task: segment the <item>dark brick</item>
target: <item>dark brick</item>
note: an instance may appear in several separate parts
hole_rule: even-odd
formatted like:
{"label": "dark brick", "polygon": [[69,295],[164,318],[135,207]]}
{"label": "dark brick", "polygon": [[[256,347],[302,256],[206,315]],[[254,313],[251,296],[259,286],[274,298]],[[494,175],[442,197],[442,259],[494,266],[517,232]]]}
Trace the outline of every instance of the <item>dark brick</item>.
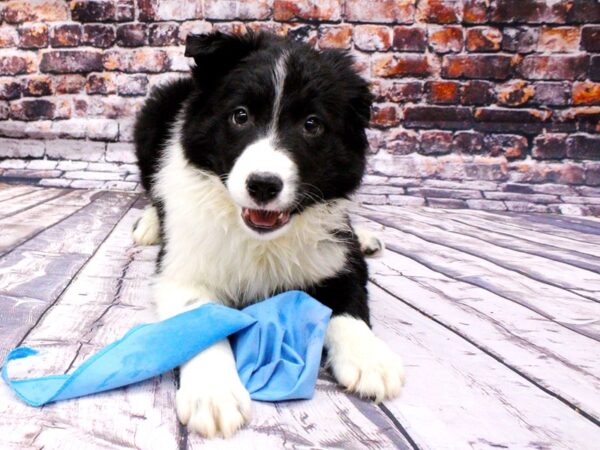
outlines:
{"label": "dark brick", "polygon": [[453,81],[428,81],[425,86],[425,90],[428,102],[436,104],[451,104],[458,103],[459,99],[460,84]]}
{"label": "dark brick", "polygon": [[475,28],[467,29],[466,42],[466,49],[470,52],[483,52],[496,51],[500,50],[503,38],[503,34],[499,29],[490,27],[479,27]]}
{"label": "dark brick", "polygon": [[74,47],[79,45],[81,39],[82,29],[80,24],[60,24],[52,27],[50,35],[50,45],[54,47]]}
{"label": "dark brick", "polygon": [[103,95],[113,94],[117,92],[116,84],[115,79],[113,74],[107,73],[101,73],[99,74],[90,74],[87,78],[85,88],[88,95],[100,94]]}
{"label": "dark brick", "polygon": [[542,55],[530,55],[525,57],[518,68],[519,74],[525,78],[537,80],[567,80],[582,79],[586,77],[589,56],[585,55],[554,55],[550,56]]}
{"label": "dark brick", "polygon": [[449,55],[443,57],[442,76],[449,78],[479,78],[499,80],[503,80],[511,77],[512,67],[512,58],[505,55]]}
{"label": "dark brick", "polygon": [[508,159],[517,159],[525,156],[528,146],[527,138],[522,136],[506,134],[493,134],[491,135],[486,135],[484,139],[484,148],[493,157],[504,155]]}
{"label": "dark brick", "polygon": [[53,94],[52,80],[49,76],[41,75],[39,76],[35,76],[28,79],[24,82],[23,94],[27,96],[45,96]]}
{"label": "dark brick", "polygon": [[13,119],[29,121],[35,120],[54,119],[56,106],[53,102],[46,100],[23,100],[19,102],[11,104],[11,116]]}
{"label": "dark brick", "polygon": [[372,106],[371,117],[371,124],[376,127],[383,128],[387,128],[393,126],[398,125],[400,120],[398,110],[396,106],[388,104],[386,105],[376,104]]}
{"label": "dark brick", "polygon": [[470,108],[464,107],[429,106],[416,105],[414,106],[407,106],[404,111],[404,117],[403,126],[410,128],[430,128],[453,129],[463,129],[471,126],[472,116]]}
{"label": "dark brick", "polygon": [[[347,20],[351,22],[384,23],[388,23],[405,24],[414,22],[415,8],[413,2],[390,0],[377,0],[366,3],[362,0],[345,0],[345,15]],[[319,4],[322,2],[311,2],[315,4]],[[285,3],[297,3],[291,1]],[[274,5],[278,4],[276,0]]]}
{"label": "dark brick", "polygon": [[415,55],[411,54],[405,55],[399,54],[386,54],[374,58],[372,62],[372,75],[378,77],[402,77],[406,76],[423,77],[430,75],[431,69],[426,55]]}
{"label": "dark brick", "polygon": [[61,75],[55,77],[55,92],[58,94],[68,94],[79,93],[84,87],[86,82],[86,78],[82,75]]}
{"label": "dark brick", "polygon": [[0,75],[16,75],[31,72],[33,72],[35,67],[33,61],[29,58],[25,56],[21,56],[20,54],[8,55],[4,54],[0,59]]}
{"label": "dark brick", "polygon": [[600,3],[596,0],[575,0],[570,4],[570,8],[567,14],[567,22],[572,23],[587,23],[600,22]]}
{"label": "dark brick", "polygon": [[565,157],[567,152],[567,148],[566,139],[567,135],[563,134],[543,134],[535,138],[532,150],[532,157],[539,159],[561,159]]}
{"label": "dark brick", "polygon": [[381,97],[379,101],[390,101],[399,103],[419,101],[422,97],[423,87],[422,83],[417,81],[408,81],[404,82],[394,81],[392,82],[388,81],[384,81],[380,88]]}
{"label": "dark brick", "polygon": [[427,40],[426,29],[419,27],[414,27],[398,26],[394,27],[393,44],[394,49],[401,51],[424,51],[427,47]]}
{"label": "dark brick", "polygon": [[558,106],[566,105],[568,102],[570,89],[568,83],[560,82],[536,82],[534,85],[535,94],[533,100],[537,105]]}
{"label": "dark brick", "polygon": [[600,55],[595,55],[597,56],[594,56],[590,59],[589,76],[590,79],[596,81],[600,81]]}
{"label": "dark brick", "polygon": [[19,27],[17,30],[19,37],[19,47],[30,49],[47,47],[48,43],[48,28],[46,24],[27,24]]}
{"label": "dark brick", "polygon": [[12,100],[20,97],[22,90],[22,84],[12,79],[0,79],[0,100]]}
{"label": "dark brick", "polygon": [[492,83],[487,81],[471,80],[463,84],[461,88],[460,100],[462,105],[483,105],[490,104],[494,99],[492,91],[493,87]]}
{"label": "dark brick", "polygon": [[462,28],[457,26],[446,26],[448,27],[431,28],[429,31],[429,45],[432,50],[437,53],[460,52],[463,46],[464,40]]}
{"label": "dark brick", "polygon": [[419,152],[426,155],[438,155],[450,153],[452,149],[452,132],[448,131],[420,131],[420,137],[421,143]]}
{"label": "dark brick", "polygon": [[510,52],[527,53],[535,52],[539,37],[539,32],[537,28],[519,27],[521,28],[504,28],[503,33],[502,46],[502,50]]}
{"label": "dark brick", "polygon": [[464,4],[463,18],[463,22],[472,24],[475,23],[484,23],[487,21],[488,13],[488,0],[466,0],[462,3]]}
{"label": "dark brick", "polygon": [[567,157],[574,159],[589,159],[600,160],[600,136],[577,134],[576,135],[572,135],[567,138]]}
{"label": "dark brick", "polygon": [[535,90],[533,86],[522,80],[516,80],[497,87],[497,98],[499,103],[503,105],[516,106],[521,106],[525,104],[534,96]]}
{"label": "dark brick", "polygon": [[149,44],[153,46],[169,46],[178,44],[179,34],[179,28],[178,24],[174,23],[160,23],[150,25],[149,32]]}
{"label": "dark brick", "polygon": [[581,49],[591,52],[600,52],[600,25],[595,25],[593,26],[586,26],[582,29],[581,42]]}
{"label": "dark brick", "polygon": [[58,73],[83,73],[102,70],[102,54],[95,52],[79,50],[66,50],[64,51],[53,51],[43,54],[40,66],[41,72]]}
{"label": "dark brick", "polygon": [[549,111],[529,109],[513,109],[486,107],[479,108],[476,108],[474,117],[479,121],[500,122],[542,122],[548,120],[551,114]]}
{"label": "dark brick", "polygon": [[83,32],[81,40],[82,44],[102,48],[107,48],[113,45],[115,41],[115,31],[113,25],[93,24],[87,24],[83,26]]}
{"label": "dark brick", "polygon": [[467,131],[459,131],[454,134],[452,145],[452,150],[465,153],[480,153],[483,151],[484,143],[484,138],[483,134],[477,132]]}
{"label": "dark brick", "polygon": [[116,40],[117,45],[125,47],[137,47],[145,45],[147,42],[147,38],[146,25],[143,23],[134,23],[130,24],[119,25],[117,29]]}
{"label": "dark brick", "polygon": [[417,17],[422,21],[430,23],[437,23],[444,24],[461,22],[463,10],[463,1],[445,0],[420,0],[418,3]]}
{"label": "dark brick", "polygon": [[135,12],[134,0],[116,0],[116,4],[115,17],[116,21],[130,21],[134,20]]}
{"label": "dark brick", "polygon": [[[586,165],[585,174],[586,184],[590,186],[600,186],[600,164],[596,163],[590,163]],[[600,214],[600,207],[598,211],[599,216]]]}
{"label": "dark brick", "polygon": [[547,2],[543,0],[503,0],[493,2],[491,6],[491,13],[490,17],[492,21],[503,23],[565,23],[569,7],[568,2],[563,1],[554,3]]}
{"label": "dark brick", "polygon": [[76,0],[71,2],[71,9],[72,19],[79,22],[109,22],[115,20],[115,3],[111,0]]}

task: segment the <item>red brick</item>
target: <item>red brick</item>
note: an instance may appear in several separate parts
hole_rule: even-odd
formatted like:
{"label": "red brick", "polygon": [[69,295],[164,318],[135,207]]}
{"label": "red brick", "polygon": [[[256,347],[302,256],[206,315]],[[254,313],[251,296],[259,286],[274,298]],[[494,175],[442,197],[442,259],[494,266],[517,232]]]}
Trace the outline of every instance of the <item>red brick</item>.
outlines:
{"label": "red brick", "polygon": [[562,106],[568,103],[570,91],[569,83],[563,82],[536,82],[534,85],[535,94],[533,100],[536,103],[540,105],[553,106],[557,105]]}
{"label": "red brick", "polygon": [[487,21],[488,9],[489,0],[465,0],[464,2],[463,21],[466,23],[484,23]]}
{"label": "red brick", "polygon": [[321,25],[318,30],[318,42],[320,48],[339,48],[346,49],[350,48],[352,39],[352,25]]}
{"label": "red brick", "polygon": [[12,53],[6,54],[5,52],[0,59],[0,75],[15,75],[34,72],[36,69],[35,62],[31,56],[20,53]]}
{"label": "red brick", "polygon": [[86,81],[85,77],[81,75],[60,75],[55,77],[55,92],[58,94],[69,94],[78,93],[82,90],[85,85]]}
{"label": "red brick", "polygon": [[494,134],[485,136],[484,141],[484,148],[492,157],[504,156],[508,159],[517,159],[525,156],[528,146],[527,138],[522,136],[506,134]]}
{"label": "red brick", "polygon": [[462,85],[460,100],[462,105],[483,105],[491,103],[494,98],[492,92],[493,86],[492,82],[476,80],[468,81]]}
{"label": "red brick", "polygon": [[437,23],[444,24],[460,22],[462,20],[463,8],[463,2],[454,0],[419,0],[418,5],[417,18],[421,21],[431,23]]}
{"label": "red brick", "polygon": [[150,25],[149,32],[149,44],[152,46],[167,46],[176,45],[179,41],[179,25],[176,23],[160,23]]}
{"label": "red brick", "polygon": [[565,23],[567,16],[567,12],[570,8],[570,2],[561,1],[559,2],[548,2],[544,0],[504,0],[493,2],[491,6],[491,20],[495,22],[506,23]]}
{"label": "red brick", "polygon": [[35,21],[44,22],[59,21],[68,20],[68,11],[67,2],[63,0],[14,0],[6,3],[4,7],[3,16],[4,20],[8,23],[37,22]]}
{"label": "red brick", "polygon": [[345,5],[345,12],[346,20],[353,22],[382,23],[407,24],[414,22],[415,9],[414,0],[371,0],[367,2],[363,0],[346,0]]}
{"label": "red brick", "polygon": [[353,30],[353,38],[356,48],[365,51],[385,51],[389,49],[391,45],[391,29],[385,26],[375,25],[356,25]]}
{"label": "red brick", "polygon": [[79,22],[109,22],[115,20],[115,3],[111,0],[75,0],[70,3],[72,19]]}
{"label": "red brick", "polygon": [[168,55],[165,51],[148,48],[143,49],[127,50],[117,50],[104,53],[103,62],[104,69],[110,71],[117,70],[125,72],[143,72],[154,73],[167,71],[170,66],[170,61]]}
{"label": "red brick", "polygon": [[574,159],[587,159],[600,160],[600,136],[580,134],[577,134],[567,137],[567,157]]}
{"label": "red brick", "polygon": [[538,51],[545,52],[563,52],[576,51],[579,49],[580,39],[580,32],[579,28],[573,27],[543,27],[539,36]]}
{"label": "red brick", "polygon": [[88,95],[99,94],[105,95],[110,94],[115,94],[117,91],[115,76],[109,73],[96,73],[88,75],[86,82],[85,88]]}
{"label": "red brick", "polygon": [[19,47],[24,48],[40,48],[48,46],[48,28],[46,24],[37,24],[29,24],[23,25],[18,28],[19,40]]}
{"label": "red brick", "polygon": [[93,24],[87,24],[83,26],[83,32],[81,40],[82,44],[94,46],[94,47],[105,48],[112,46],[115,41],[115,31],[113,25]]}
{"label": "red brick", "polygon": [[500,50],[503,37],[502,33],[499,29],[490,27],[478,27],[476,28],[471,28],[467,30],[466,45],[466,49],[470,52],[481,52],[496,51]]}
{"label": "red brick", "polygon": [[404,155],[412,153],[418,150],[419,146],[419,135],[416,131],[402,129],[397,127],[385,131],[384,130],[383,141],[385,150],[390,153],[400,155]]}
{"label": "red brick", "polygon": [[394,126],[399,124],[400,120],[398,109],[396,105],[390,104],[374,104],[372,108],[371,115],[371,125],[380,128],[386,128]]}
{"label": "red brick", "polygon": [[516,52],[522,54],[530,53],[536,50],[539,37],[539,30],[536,28],[525,27],[515,28],[506,27],[503,31],[502,50],[510,52]]}
{"label": "red brick", "polygon": [[586,26],[582,29],[581,42],[581,48],[589,52],[600,52],[600,25],[589,25],[591,26]]}
{"label": "red brick", "polygon": [[425,89],[427,96],[428,103],[441,104],[449,104],[458,103],[459,99],[459,94],[460,84],[453,81],[430,81],[425,84]]}
{"label": "red brick", "polygon": [[404,82],[394,81],[392,82],[388,81],[384,81],[380,87],[380,92],[382,96],[381,101],[390,101],[398,103],[411,102],[415,102],[421,100],[423,87],[421,82],[415,81],[408,81]]}
{"label": "red brick", "polygon": [[116,41],[117,45],[125,47],[137,47],[145,45],[147,42],[147,37],[146,24],[142,23],[133,23],[129,24],[125,24],[117,26]]}
{"label": "red brick", "polygon": [[401,77],[406,76],[423,77],[428,76],[431,72],[431,68],[426,55],[400,54],[387,54],[375,57],[372,61],[372,75],[378,77]]}
{"label": "red brick", "polygon": [[255,0],[249,1],[239,0],[235,1],[229,0],[204,0],[204,6],[205,16],[207,19],[230,20],[263,20],[268,18],[270,14],[270,6],[271,2],[268,0]]}
{"label": "red brick", "polygon": [[516,80],[497,87],[497,98],[499,103],[503,105],[514,106],[520,106],[525,104],[534,96],[535,92],[534,87],[525,81],[521,80]]}
{"label": "red brick", "polygon": [[52,79],[45,75],[40,75],[36,76],[33,76],[24,81],[24,85],[23,94],[27,96],[43,96],[52,95],[53,91],[52,83]]}
{"label": "red brick", "polygon": [[115,17],[116,21],[130,21],[134,20],[135,13],[135,9],[134,0],[116,0],[116,4]]}
{"label": "red brick", "polygon": [[339,0],[325,0],[321,1],[313,0],[274,0],[273,7],[273,19],[281,21],[306,20],[316,20],[339,21],[341,17],[341,4]]}
{"label": "red brick", "polygon": [[80,24],[61,24],[52,27],[50,35],[50,45],[53,47],[74,47],[79,45],[81,39],[82,29]]}
{"label": "red brick", "polygon": [[427,37],[425,28],[418,27],[394,26],[393,45],[394,49],[400,51],[411,51],[422,52],[426,50],[427,44]]}
{"label": "red brick", "polygon": [[577,0],[572,2],[571,7],[567,14],[567,22],[572,23],[587,23],[600,22],[600,3],[596,0]]}
{"label": "red brick", "polygon": [[525,78],[537,80],[539,79],[548,80],[559,80],[563,79],[570,80],[585,78],[589,57],[586,55],[579,55],[575,56],[567,55],[554,55],[550,56],[538,55],[530,55],[525,57],[518,68],[519,73]]}
{"label": "red brick", "polygon": [[460,52],[463,46],[464,41],[462,28],[457,26],[449,26],[447,27],[434,27],[429,29],[429,45],[431,49],[437,53]]}
{"label": "red brick", "polygon": [[421,143],[419,152],[426,155],[438,155],[450,153],[452,149],[452,142],[453,136],[451,131],[420,131],[420,138]]}
{"label": "red brick", "polygon": [[102,69],[102,54],[98,52],[79,50],[62,50],[60,51],[53,51],[43,54],[40,66],[41,72],[60,73],[83,73],[87,72],[98,71]]}
{"label": "red brick", "polygon": [[202,11],[202,2],[195,0],[137,0],[139,15],[138,20],[143,22],[156,21],[161,21],[199,19],[203,18]]}
{"label": "red brick", "polygon": [[567,135],[563,134],[543,134],[535,138],[532,150],[532,157],[539,159],[561,159],[565,157],[567,149],[566,140]]}
{"label": "red brick", "polygon": [[454,134],[452,143],[452,147],[454,151],[458,151],[466,153],[480,153],[483,151],[484,143],[484,137],[481,133],[470,131],[459,131]]}
{"label": "red brick", "polygon": [[16,29],[12,27],[6,26],[2,26],[0,29],[0,48],[15,47],[18,41],[18,35]]}
{"label": "red brick", "polygon": [[13,119],[29,121],[34,120],[52,119],[55,118],[56,105],[52,102],[48,100],[23,100],[16,102],[11,103],[11,116]]}
{"label": "red brick", "polygon": [[600,83],[588,82],[577,82],[573,84],[572,99],[574,105],[587,105],[600,104]]}
{"label": "red brick", "polygon": [[504,55],[451,55],[443,57],[442,76],[449,78],[477,78],[501,80],[507,79],[511,76],[512,68],[512,57]]}
{"label": "red brick", "polygon": [[11,78],[0,79],[0,100],[12,100],[20,97],[22,90],[22,86],[20,82],[18,82]]}
{"label": "red brick", "polygon": [[470,108],[462,107],[414,105],[405,107],[403,125],[408,128],[431,128],[454,129],[462,129],[472,127],[472,114]]}

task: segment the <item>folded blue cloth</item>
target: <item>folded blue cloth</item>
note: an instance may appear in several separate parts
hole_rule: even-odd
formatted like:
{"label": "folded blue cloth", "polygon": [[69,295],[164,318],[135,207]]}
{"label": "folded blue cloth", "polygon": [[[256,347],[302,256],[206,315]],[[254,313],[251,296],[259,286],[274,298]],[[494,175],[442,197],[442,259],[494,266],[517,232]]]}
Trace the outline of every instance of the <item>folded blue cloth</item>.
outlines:
{"label": "folded blue cloth", "polygon": [[38,378],[13,380],[8,377],[9,361],[37,354],[36,350],[20,346],[9,353],[2,369],[2,378],[23,401],[33,406],[41,406],[47,403],[79,397],[128,385],[159,375],[181,365],[206,348],[220,340],[230,337],[239,375],[254,400],[275,401],[312,398],[319,369],[324,338],[331,310],[301,291],[289,291],[250,306],[241,311],[216,304],[207,304],[163,321],[136,326],[127,332],[124,337],[104,348],[89,358],[71,374],[46,376]]}

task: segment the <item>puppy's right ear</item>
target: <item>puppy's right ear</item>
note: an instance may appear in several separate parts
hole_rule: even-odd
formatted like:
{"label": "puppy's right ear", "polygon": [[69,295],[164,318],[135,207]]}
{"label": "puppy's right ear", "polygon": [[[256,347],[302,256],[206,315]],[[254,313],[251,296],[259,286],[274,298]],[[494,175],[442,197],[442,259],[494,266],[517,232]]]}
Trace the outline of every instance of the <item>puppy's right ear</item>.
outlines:
{"label": "puppy's right ear", "polygon": [[192,70],[195,79],[201,87],[206,88],[213,86],[227,73],[232,70],[243,58],[260,47],[262,40],[262,36],[251,32],[241,35],[232,35],[219,32],[214,32],[207,34],[188,35],[186,41],[185,56],[194,58],[195,66]]}

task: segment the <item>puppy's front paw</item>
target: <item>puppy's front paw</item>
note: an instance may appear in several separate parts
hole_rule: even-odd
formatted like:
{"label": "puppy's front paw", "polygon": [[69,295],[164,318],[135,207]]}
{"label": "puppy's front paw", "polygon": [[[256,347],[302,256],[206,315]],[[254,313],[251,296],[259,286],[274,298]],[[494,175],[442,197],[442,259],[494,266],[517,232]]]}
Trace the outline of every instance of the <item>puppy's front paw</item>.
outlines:
{"label": "puppy's front paw", "polygon": [[251,402],[249,394],[238,379],[221,380],[213,379],[209,383],[198,380],[194,383],[182,383],[176,395],[176,404],[179,420],[191,430],[210,438],[215,436],[219,433],[226,437],[230,436],[250,420]]}
{"label": "puppy's front paw", "polygon": [[386,343],[375,336],[365,323],[356,319],[345,317],[338,317],[332,333],[328,330],[329,353],[328,365],[339,384],[363,398],[372,398],[377,402],[396,397],[400,394],[404,380],[404,369],[400,357],[389,348]]}

